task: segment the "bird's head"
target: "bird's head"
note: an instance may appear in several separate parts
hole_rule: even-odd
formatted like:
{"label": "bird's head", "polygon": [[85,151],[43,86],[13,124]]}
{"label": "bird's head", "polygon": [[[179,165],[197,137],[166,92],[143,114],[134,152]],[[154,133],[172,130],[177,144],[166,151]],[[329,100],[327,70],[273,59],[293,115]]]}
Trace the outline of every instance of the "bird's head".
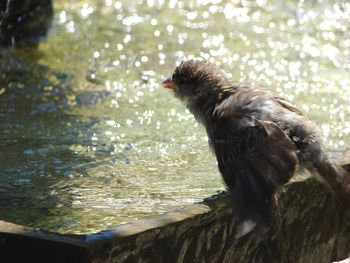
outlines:
{"label": "bird's head", "polygon": [[181,63],[175,70],[171,77],[162,82],[163,87],[173,90],[176,96],[187,104],[199,99],[202,101],[208,100],[217,100],[220,96],[220,95],[228,85],[229,81],[225,73],[216,66],[215,64],[204,61],[196,60],[189,60]]}

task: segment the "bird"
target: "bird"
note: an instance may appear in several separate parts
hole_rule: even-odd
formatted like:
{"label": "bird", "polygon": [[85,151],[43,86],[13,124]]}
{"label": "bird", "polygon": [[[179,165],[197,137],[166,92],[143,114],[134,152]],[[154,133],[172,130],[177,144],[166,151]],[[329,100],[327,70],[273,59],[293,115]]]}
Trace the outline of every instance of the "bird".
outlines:
{"label": "bird", "polygon": [[292,178],[300,167],[318,174],[342,203],[349,208],[350,202],[350,177],[344,169],[330,161],[323,149],[322,137],[316,124],[307,117],[294,105],[280,96],[262,88],[245,83],[232,81],[226,73],[213,63],[199,59],[192,59],[181,62],[175,69],[171,77],[160,83],[163,87],[172,90],[175,96],[182,101],[198,122],[204,125],[206,130],[210,147],[215,154],[219,170],[235,205],[240,224],[236,236],[240,237],[250,232],[254,229],[260,229],[264,234],[276,220],[274,211],[278,205],[278,194],[286,183]]}

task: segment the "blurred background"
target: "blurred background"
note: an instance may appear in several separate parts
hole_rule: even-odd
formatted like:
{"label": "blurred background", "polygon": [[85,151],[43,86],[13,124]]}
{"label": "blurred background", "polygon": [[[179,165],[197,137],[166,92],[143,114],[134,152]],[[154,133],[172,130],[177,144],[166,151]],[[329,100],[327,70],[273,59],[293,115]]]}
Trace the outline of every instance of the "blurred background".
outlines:
{"label": "blurred background", "polygon": [[324,143],[328,153],[334,155],[346,149],[350,141],[350,5],[348,1],[312,0],[241,1],[207,0],[187,1],[139,0],[135,1],[99,0],[82,1],[70,0],[53,1],[49,0],[3,0],[0,7],[0,219],[62,233],[91,233],[146,216],[167,212],[198,201],[223,189],[223,183],[216,167],[216,160],[209,151],[205,131],[178,100],[168,91],[161,89],[159,83],[170,75],[176,66],[184,59],[200,57],[216,63],[235,80],[252,83],[277,93],[294,103],[318,124],[325,139]]}

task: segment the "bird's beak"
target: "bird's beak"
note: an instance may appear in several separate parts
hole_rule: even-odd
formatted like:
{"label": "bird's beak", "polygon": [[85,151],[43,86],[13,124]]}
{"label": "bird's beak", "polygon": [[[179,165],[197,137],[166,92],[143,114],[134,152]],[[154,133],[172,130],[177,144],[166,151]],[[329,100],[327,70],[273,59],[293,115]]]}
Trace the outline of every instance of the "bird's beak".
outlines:
{"label": "bird's beak", "polygon": [[169,78],[165,80],[160,84],[165,88],[171,89],[173,90],[177,87],[175,83],[170,79],[172,78]]}

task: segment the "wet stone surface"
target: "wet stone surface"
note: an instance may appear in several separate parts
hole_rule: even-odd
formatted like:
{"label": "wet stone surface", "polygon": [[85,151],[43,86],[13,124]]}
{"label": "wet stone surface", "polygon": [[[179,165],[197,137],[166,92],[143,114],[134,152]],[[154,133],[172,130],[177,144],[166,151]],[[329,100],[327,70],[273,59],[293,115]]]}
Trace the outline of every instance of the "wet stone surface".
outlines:
{"label": "wet stone surface", "polygon": [[[281,225],[275,225],[264,236],[252,232],[238,239],[234,239],[237,228],[234,215],[226,195],[217,196],[205,203],[212,209],[195,216],[163,226],[155,228],[139,234],[123,237],[118,237],[112,242],[106,242],[102,240],[92,246],[92,254],[95,262],[219,262],[316,262],[324,263],[345,258],[350,254],[349,241],[350,225],[349,214],[344,213],[344,208],[336,201],[326,187],[314,178],[310,178],[305,181],[290,183],[281,197]],[[99,249],[102,247],[106,248],[103,252]]]}

